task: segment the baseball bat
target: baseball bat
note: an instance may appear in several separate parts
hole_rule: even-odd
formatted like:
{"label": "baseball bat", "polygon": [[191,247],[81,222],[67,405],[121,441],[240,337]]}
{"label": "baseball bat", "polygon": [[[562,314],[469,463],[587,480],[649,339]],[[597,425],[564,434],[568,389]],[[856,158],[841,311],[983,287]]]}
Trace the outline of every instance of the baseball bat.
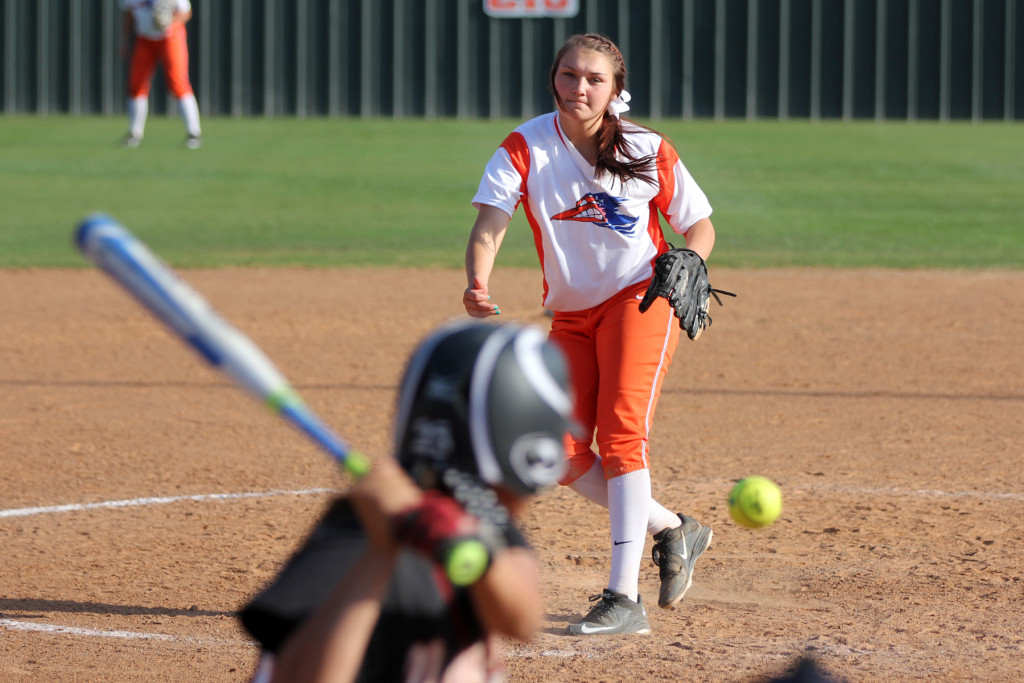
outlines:
{"label": "baseball bat", "polygon": [[[95,213],[82,221],[76,231],[75,240],[81,252],[117,282],[140,303],[210,364],[223,372],[248,393],[296,427],[329,454],[353,477],[358,478],[369,472],[370,462],[365,455],[352,449],[312,411],[270,359],[251,339],[217,314],[206,300],[181,279],[144,244],[127,229],[109,216]],[[464,586],[480,577],[489,562],[489,552],[478,539],[466,539],[447,550],[441,561],[453,583]]]}
{"label": "baseball bat", "polygon": [[366,457],[352,450],[313,413],[274,364],[253,341],[218,315],[204,298],[178,277],[129,231],[108,216],[94,215],[84,220],[77,229],[76,240],[80,250],[176,334],[193,348],[209,363],[228,375],[236,384],[297,427],[331,455],[354,477],[362,476],[369,469]]}

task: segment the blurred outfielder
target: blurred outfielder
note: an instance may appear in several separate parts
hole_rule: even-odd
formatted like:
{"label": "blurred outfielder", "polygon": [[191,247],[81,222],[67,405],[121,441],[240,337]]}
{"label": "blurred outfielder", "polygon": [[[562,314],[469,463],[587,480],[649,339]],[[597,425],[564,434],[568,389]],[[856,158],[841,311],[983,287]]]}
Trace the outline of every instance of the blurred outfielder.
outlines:
{"label": "blurred outfielder", "polygon": [[190,0],[119,0],[123,14],[121,44],[122,59],[127,55],[129,43],[133,38],[127,86],[129,131],[123,142],[129,147],[137,147],[142,141],[148,113],[148,98],[152,79],[158,62],[162,65],[168,88],[176,99],[187,132],[186,147],[193,150],[201,145],[201,133],[199,109],[188,75],[189,59],[185,24],[191,19],[192,12]]}

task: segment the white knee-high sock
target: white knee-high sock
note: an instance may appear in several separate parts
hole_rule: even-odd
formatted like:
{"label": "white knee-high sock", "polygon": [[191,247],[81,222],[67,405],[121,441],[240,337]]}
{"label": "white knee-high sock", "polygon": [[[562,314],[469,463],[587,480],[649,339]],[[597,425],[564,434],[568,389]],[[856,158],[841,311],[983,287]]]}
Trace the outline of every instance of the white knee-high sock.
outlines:
{"label": "white knee-high sock", "polygon": [[193,93],[184,96],[178,100],[178,107],[184,123],[188,135],[197,137],[201,136],[200,116],[197,101]]}
{"label": "white knee-high sock", "polygon": [[141,139],[143,136],[148,114],[148,97],[143,96],[129,99],[127,104],[129,124],[129,134],[134,137]]}
{"label": "white knee-high sock", "polygon": [[592,466],[581,476],[569,485],[570,488],[591,501],[605,508],[608,508],[608,486],[603,471],[601,458],[597,457]]}
{"label": "white knee-high sock", "polygon": [[654,535],[665,529],[681,527],[682,522],[678,515],[665,508],[652,499],[652,503],[647,527],[650,534]]}
{"label": "white knee-high sock", "polygon": [[[591,501],[603,507],[608,509],[608,486],[603,472],[601,459],[599,456],[590,469],[574,482],[569,485],[570,488]],[[653,535],[667,528],[674,528],[680,526],[681,522],[678,516],[652,498],[650,504],[647,526],[648,532]]]}
{"label": "white knee-high sock", "polygon": [[644,551],[651,498],[650,471],[646,469],[634,471],[607,481],[610,526],[612,543],[609,589],[624,594],[633,601],[637,601],[639,570]]}

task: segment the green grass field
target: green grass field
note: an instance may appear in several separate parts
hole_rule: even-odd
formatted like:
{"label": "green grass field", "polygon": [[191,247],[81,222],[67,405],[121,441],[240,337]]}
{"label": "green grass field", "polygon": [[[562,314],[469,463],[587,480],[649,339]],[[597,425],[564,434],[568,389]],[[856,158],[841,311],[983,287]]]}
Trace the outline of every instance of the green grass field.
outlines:
{"label": "green grass field", "polygon": [[[98,210],[118,218],[176,267],[232,265],[290,265],[323,266],[380,265],[461,267],[466,237],[476,213],[469,203],[486,160],[517,121],[308,119],[205,119],[204,148],[186,151],[179,119],[152,117],[143,146],[132,151],[117,145],[126,123],[119,117],[5,117],[0,126],[0,268],[86,266],[70,243],[74,226],[87,214]],[[738,267],[804,266],[922,268],[1023,268],[1024,256],[1024,126],[1007,124],[670,121],[653,123],[674,141],[687,165],[711,199],[719,237],[713,258],[716,265]],[[499,256],[499,265],[536,266],[531,234],[520,211]]]}

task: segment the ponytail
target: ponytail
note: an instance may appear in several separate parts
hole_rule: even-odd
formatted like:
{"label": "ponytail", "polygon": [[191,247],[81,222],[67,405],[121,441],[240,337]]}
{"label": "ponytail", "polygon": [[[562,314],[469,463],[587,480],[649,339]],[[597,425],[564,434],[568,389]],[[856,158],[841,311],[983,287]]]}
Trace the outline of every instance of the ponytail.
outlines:
{"label": "ponytail", "polygon": [[[655,186],[658,182],[651,172],[656,168],[657,154],[640,157],[636,156],[633,147],[626,138],[623,128],[623,121],[619,118],[606,113],[604,117],[598,138],[596,174],[608,173],[624,184],[630,180],[638,180]],[[629,124],[638,130],[650,130],[631,121]]]}
{"label": "ponytail", "polygon": [[[598,134],[597,149],[596,176],[608,173],[624,184],[631,179],[656,185],[657,181],[652,172],[656,167],[657,155],[638,157],[625,135],[624,125],[628,125],[634,130],[657,132],[633,122],[626,124],[618,117],[606,111]],[[559,109],[561,105],[555,86],[555,78],[562,59],[569,50],[575,48],[593,51],[606,55],[612,65],[616,94],[621,93],[625,87],[626,70],[622,54],[616,45],[608,37],[598,34],[589,33],[574,35],[568,38],[556,55],[551,71],[549,86]]]}

